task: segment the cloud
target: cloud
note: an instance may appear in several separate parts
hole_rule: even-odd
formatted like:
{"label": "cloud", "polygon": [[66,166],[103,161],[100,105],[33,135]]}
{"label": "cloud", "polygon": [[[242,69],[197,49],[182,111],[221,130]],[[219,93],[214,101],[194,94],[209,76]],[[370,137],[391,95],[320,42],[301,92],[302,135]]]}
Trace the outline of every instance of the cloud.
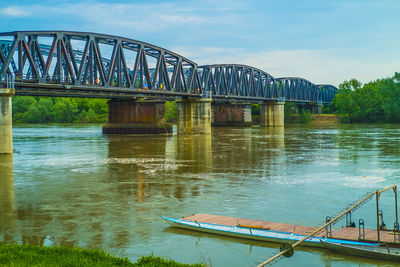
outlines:
{"label": "cloud", "polygon": [[5,15],[17,17],[27,16],[30,14],[40,14],[43,19],[51,20],[52,18],[57,17],[59,23],[64,21],[73,26],[89,25],[98,28],[104,28],[116,30],[125,30],[129,29],[139,31],[160,31],[167,28],[192,23],[192,24],[208,22],[208,19],[201,15],[194,9],[180,7],[178,4],[170,3],[147,4],[127,3],[76,2],[78,3],[62,3],[54,5],[43,5],[37,4],[24,6],[23,8],[18,6],[11,6],[1,9],[0,12]]}
{"label": "cloud", "polygon": [[30,14],[21,8],[23,7],[15,6],[11,6],[9,7],[8,7],[0,9],[0,14],[12,17],[25,17],[29,15]]}

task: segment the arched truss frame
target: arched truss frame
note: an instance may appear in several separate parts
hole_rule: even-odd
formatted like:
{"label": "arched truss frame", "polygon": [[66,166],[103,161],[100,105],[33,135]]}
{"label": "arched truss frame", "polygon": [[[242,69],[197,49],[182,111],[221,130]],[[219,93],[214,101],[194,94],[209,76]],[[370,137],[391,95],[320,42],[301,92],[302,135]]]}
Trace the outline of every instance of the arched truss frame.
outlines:
{"label": "arched truss frame", "polygon": [[[198,75],[196,63],[171,51],[140,41],[121,37],[94,33],[55,31],[31,31],[27,32],[20,32],[0,33],[0,37],[7,37],[13,39],[1,42],[0,57],[0,76],[7,74],[14,74],[16,87],[28,84],[32,87],[38,87],[37,84],[44,84],[63,85],[73,89],[85,87],[99,91],[101,87],[109,90],[129,89],[133,92],[151,95],[165,93],[175,95],[201,95],[200,81]],[[112,50],[110,59],[102,56],[100,46],[104,45]],[[135,59],[129,62],[126,55],[130,51],[135,53]],[[85,43],[83,49],[74,47],[76,41]],[[40,43],[41,38],[51,39],[51,44],[44,44]],[[149,65],[149,57],[155,59],[155,63],[153,67]]]}
{"label": "arched truss frame", "polygon": [[263,101],[269,101],[273,100],[278,101],[327,103],[331,102],[338,89],[331,85],[316,85],[305,79],[297,77],[289,77],[275,78],[271,75],[261,70],[247,65],[231,64],[215,64],[213,65],[207,65],[199,66],[199,74],[202,88],[204,92],[208,92],[213,98],[258,100]]}
{"label": "arched truss frame", "polygon": [[[210,97],[218,99],[241,100],[254,102],[269,101],[278,101],[330,103],[338,89],[331,85],[316,85],[305,79],[297,77],[289,77],[275,78],[271,75],[257,68],[245,65],[233,64],[223,64],[205,65],[198,67],[196,63],[171,51],[144,42],[117,36],[93,33],[61,31],[28,31],[19,32],[0,33],[0,77],[12,74],[15,78],[15,85],[19,94],[34,95],[65,96],[86,96],[110,98],[140,96],[157,97],[161,96],[174,97]],[[102,47],[107,47],[110,53],[109,57],[102,55]],[[149,59],[153,59],[154,65],[149,64]],[[47,37],[48,44],[41,41]],[[135,57],[126,58],[129,53]]]}

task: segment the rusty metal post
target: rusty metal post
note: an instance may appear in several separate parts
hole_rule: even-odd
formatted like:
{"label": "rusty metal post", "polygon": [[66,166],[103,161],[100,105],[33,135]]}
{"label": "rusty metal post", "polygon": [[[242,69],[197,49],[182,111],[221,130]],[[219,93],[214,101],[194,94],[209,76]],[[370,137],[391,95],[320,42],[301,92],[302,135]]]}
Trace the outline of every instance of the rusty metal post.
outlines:
{"label": "rusty metal post", "polygon": [[377,242],[380,243],[380,231],[379,227],[380,229],[379,216],[379,196],[380,194],[377,190],[376,195],[376,207],[377,223]]}

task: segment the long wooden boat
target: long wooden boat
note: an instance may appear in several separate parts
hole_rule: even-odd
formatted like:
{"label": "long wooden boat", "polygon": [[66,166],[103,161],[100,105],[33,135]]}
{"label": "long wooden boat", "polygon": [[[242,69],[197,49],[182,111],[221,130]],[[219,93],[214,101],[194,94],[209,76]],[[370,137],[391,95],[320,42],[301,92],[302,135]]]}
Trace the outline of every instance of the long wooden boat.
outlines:
{"label": "long wooden boat", "polygon": [[[216,234],[220,235],[244,238],[254,240],[283,243],[293,243],[303,239],[307,235],[273,230],[267,227],[240,224],[232,225],[216,224],[190,220],[161,217],[172,226],[192,230]],[[319,247],[323,248],[324,246],[321,241],[324,241],[332,243],[340,243],[350,245],[355,245],[373,247],[379,246],[379,243],[371,243],[322,237],[320,236],[311,236],[304,241],[302,246]]]}
{"label": "long wooden boat", "polygon": [[369,246],[343,243],[342,241],[338,242],[333,242],[329,240],[321,240],[321,244],[326,248],[333,251],[337,252],[356,256],[372,258],[391,261],[400,262],[400,248],[387,247],[379,246]]}

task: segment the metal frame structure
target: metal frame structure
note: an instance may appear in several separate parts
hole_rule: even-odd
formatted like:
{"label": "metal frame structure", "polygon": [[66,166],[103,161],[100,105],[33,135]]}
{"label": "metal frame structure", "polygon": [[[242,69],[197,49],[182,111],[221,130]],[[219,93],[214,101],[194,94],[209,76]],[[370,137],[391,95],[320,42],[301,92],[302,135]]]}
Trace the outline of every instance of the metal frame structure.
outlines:
{"label": "metal frame structure", "polygon": [[271,75],[257,68],[245,65],[235,64],[215,64],[213,65],[207,65],[199,66],[201,85],[204,92],[208,92],[213,98],[226,99],[238,99],[254,101],[285,101],[307,103],[330,103],[337,91],[337,88],[331,85],[316,85],[305,79],[297,77],[289,77],[275,78]]}
{"label": "metal frame structure", "polygon": [[[69,96],[76,94],[82,94],[82,96],[94,96],[99,95],[110,98],[137,95],[188,95],[200,97],[201,93],[196,63],[168,50],[136,40],[115,36],[92,33],[57,31],[30,31],[28,32],[18,32],[0,33],[0,37],[14,38],[8,48],[3,41],[3,49],[0,49],[0,60],[1,66],[0,75],[11,74],[15,76],[15,84],[17,91],[21,94],[31,94],[46,95]],[[111,58],[106,60],[101,54],[100,45],[105,45],[112,49]],[[85,43],[82,53],[75,53],[79,48],[74,48],[74,41],[80,41]],[[136,58],[131,62],[127,61],[126,56],[127,51],[135,52]],[[39,42],[43,37],[52,39],[52,44],[47,47]],[[156,60],[155,67],[150,74],[151,67],[148,62],[148,56]]]}
{"label": "metal frame structure", "polygon": [[[0,33],[0,77],[11,75],[15,77],[16,94],[23,95],[69,96],[115,98],[150,97],[179,97],[227,99],[231,101],[248,101],[252,102],[273,101],[284,101],[308,103],[327,103],[331,102],[337,90],[333,85],[316,85],[304,79],[295,77],[276,78],[261,70],[250,66],[233,64],[206,65],[198,67],[196,63],[171,51],[144,42],[117,36],[93,33],[62,31],[18,31],[16,32]],[[110,52],[110,58],[103,56],[105,46]],[[128,58],[126,54],[133,54],[135,58]],[[156,61],[153,65],[149,64],[149,60]],[[47,39],[48,43],[44,43],[43,39]]]}

